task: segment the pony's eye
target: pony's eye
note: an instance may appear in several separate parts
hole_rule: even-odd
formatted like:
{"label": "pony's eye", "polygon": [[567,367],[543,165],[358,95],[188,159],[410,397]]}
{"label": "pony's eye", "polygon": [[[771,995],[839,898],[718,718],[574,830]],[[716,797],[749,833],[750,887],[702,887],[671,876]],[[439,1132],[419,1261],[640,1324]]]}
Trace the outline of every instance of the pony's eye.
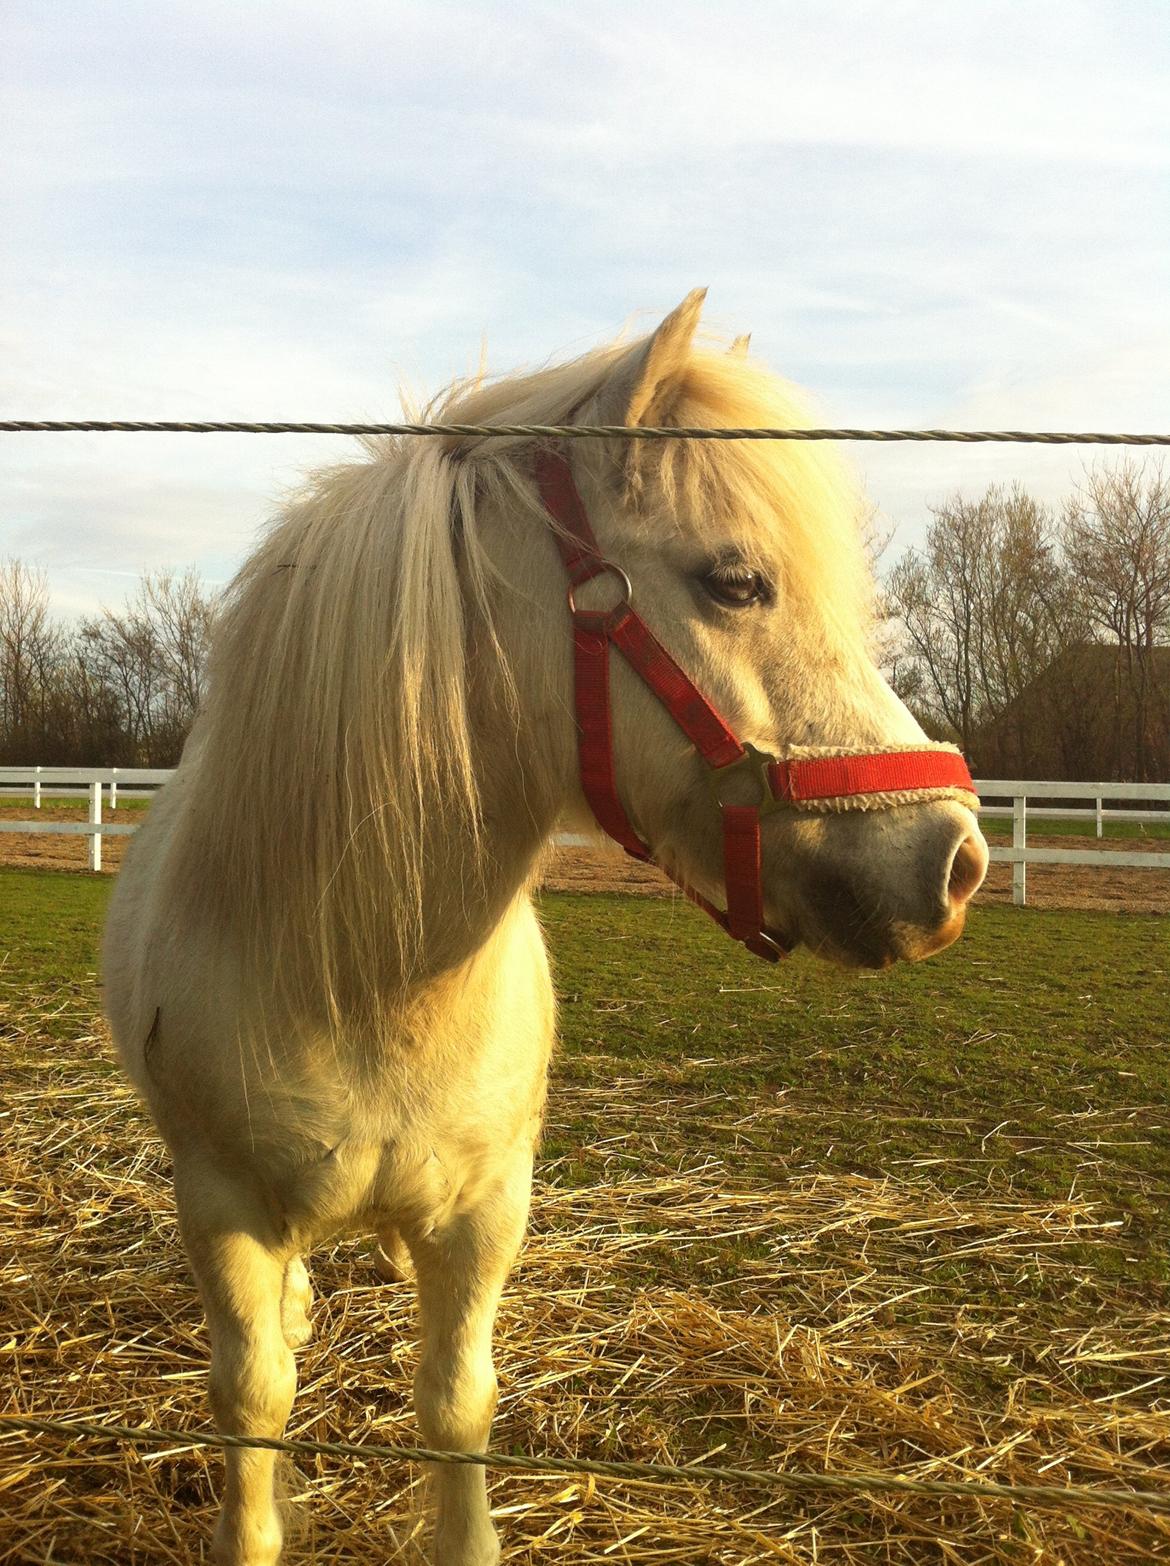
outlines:
{"label": "pony's eye", "polygon": [[743,566],[737,565],[716,568],[703,577],[703,585],[712,598],[723,606],[734,608],[743,608],[767,599],[769,591],[767,583],[760,573]]}

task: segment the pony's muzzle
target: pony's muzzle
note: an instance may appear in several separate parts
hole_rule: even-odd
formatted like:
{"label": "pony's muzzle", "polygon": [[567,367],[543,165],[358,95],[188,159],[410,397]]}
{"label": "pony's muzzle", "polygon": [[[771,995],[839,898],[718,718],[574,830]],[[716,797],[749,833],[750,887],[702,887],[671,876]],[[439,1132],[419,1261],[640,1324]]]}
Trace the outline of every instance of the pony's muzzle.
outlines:
{"label": "pony's muzzle", "polygon": [[920,960],[949,946],[963,931],[968,905],[987,874],[988,849],[971,811],[957,802],[940,801],[837,817],[822,823],[806,860],[798,893],[800,937],[816,952],[847,966],[881,968],[899,960]]}
{"label": "pony's muzzle", "polygon": [[[942,853],[935,869],[931,869],[932,848],[927,846],[924,873],[928,894],[924,908],[905,922],[899,920],[895,930],[894,956],[910,960],[921,960],[943,949],[957,939],[964,927],[968,905],[985,878],[989,861],[989,851],[983,836],[966,809],[955,807],[948,823],[952,828],[952,835],[943,841],[953,846]],[[933,876],[933,896],[929,895]]]}
{"label": "pony's muzzle", "polygon": [[949,859],[941,901],[945,911],[939,922],[901,931],[901,949],[895,955],[911,960],[921,960],[942,950],[958,938],[964,928],[968,904],[983,882],[989,864],[989,851],[982,834],[977,830],[962,837]]}
{"label": "pony's muzzle", "polygon": [[967,834],[958,845],[951,860],[947,880],[947,897],[952,907],[956,910],[963,908],[979,889],[986,875],[989,862],[989,850],[981,834]]}

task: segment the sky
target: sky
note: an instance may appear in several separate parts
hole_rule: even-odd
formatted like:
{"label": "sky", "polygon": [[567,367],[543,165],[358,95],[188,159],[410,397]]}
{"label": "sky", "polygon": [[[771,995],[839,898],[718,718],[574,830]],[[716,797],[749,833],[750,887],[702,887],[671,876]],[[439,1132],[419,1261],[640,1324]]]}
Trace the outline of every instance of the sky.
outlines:
{"label": "sky", "polygon": [[[1167,0],[820,0],[501,3],[257,0],[6,0],[0,11],[0,364],[0,417],[381,420],[399,416],[399,386],[427,394],[486,358],[495,372],[578,353],[627,329],[648,330],[694,286],[708,285],[707,324],[729,334],[751,331],[753,353],[807,389],[832,424],[1164,430],[1170,427],[1170,12]],[[74,615],[119,602],[142,571],[195,565],[210,583],[225,583],[299,474],[352,448],[326,437],[0,435],[0,549],[46,571],[57,611]],[[1051,502],[1072,489],[1091,451],[854,445],[850,453],[903,548],[920,540],[932,502],[1017,479]]]}

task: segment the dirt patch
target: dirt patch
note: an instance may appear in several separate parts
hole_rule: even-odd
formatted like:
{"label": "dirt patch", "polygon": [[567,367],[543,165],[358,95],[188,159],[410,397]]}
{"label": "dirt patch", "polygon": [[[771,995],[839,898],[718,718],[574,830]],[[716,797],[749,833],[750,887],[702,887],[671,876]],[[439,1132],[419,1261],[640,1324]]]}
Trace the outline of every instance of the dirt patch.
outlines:
{"label": "dirt patch", "polygon": [[[1037,907],[1170,914],[1170,870],[1133,869],[1101,866],[1029,865],[1027,877],[1028,905]],[[634,861],[615,849],[575,847],[555,850],[543,883],[553,891],[615,892],[655,896],[679,896],[669,879],[656,869]],[[1165,842],[1144,844],[1139,840],[1098,839],[1064,836],[1029,838],[1030,846],[1097,851],[1116,848],[1151,852],[1170,850]],[[1011,865],[993,864],[976,901],[1011,903]]]}
{"label": "dirt patch", "polygon": [[[1170,914],[1170,871],[1087,866],[1029,865],[1027,880],[1028,904],[1037,907]],[[641,896],[672,897],[679,893],[658,869],[634,861],[620,851],[600,846],[560,848],[553,852],[544,879],[545,888],[555,891],[621,893]],[[88,841],[85,837],[0,833],[0,865],[50,870],[88,870]],[[1029,838],[1031,846],[1098,851],[1112,849],[1150,853],[1170,851],[1170,844],[1130,839],[1061,836]],[[977,901],[1008,903],[1011,899],[1011,866],[993,865]],[[85,821],[88,810],[83,806],[55,805],[42,807],[38,819],[45,821]],[[117,871],[130,839],[106,836],[103,845],[103,873]],[[27,820],[34,814],[28,805],[0,805],[0,820]],[[129,825],[142,820],[139,812],[106,813],[106,820]]]}
{"label": "dirt patch", "polygon": [[[71,870],[88,871],[89,838],[78,835],[4,833],[0,834],[0,865],[48,870]],[[28,803],[0,804],[0,820],[51,822],[85,822],[88,818],[88,805],[51,804],[36,811]],[[108,836],[103,839],[103,870],[117,870],[125,851],[128,837]],[[108,809],[103,811],[103,819],[113,824],[136,825],[141,819],[141,812],[116,811],[111,814]]]}
{"label": "dirt patch", "polygon": [[[1103,866],[1033,865],[1027,866],[1027,904],[1032,907],[1162,914],[1170,914],[1170,870]],[[1112,850],[1141,853],[1170,853],[1170,842],[1129,839],[1039,835],[1029,838],[1029,846],[1099,852]],[[1011,865],[993,864],[976,901],[1011,903]]]}

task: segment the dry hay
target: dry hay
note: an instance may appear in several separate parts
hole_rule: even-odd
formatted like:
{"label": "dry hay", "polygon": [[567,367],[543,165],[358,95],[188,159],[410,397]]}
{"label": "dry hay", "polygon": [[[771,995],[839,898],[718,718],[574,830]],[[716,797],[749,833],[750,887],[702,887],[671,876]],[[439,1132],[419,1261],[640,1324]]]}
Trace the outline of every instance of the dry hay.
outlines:
{"label": "dry hay", "polygon": [[[723,1163],[681,1156],[674,1172],[637,1175],[621,1167],[650,1133],[669,1152],[671,1106],[630,1081],[562,1091],[552,1110],[591,1120],[587,1184],[564,1185],[565,1166],[546,1167],[536,1193],[531,1236],[504,1301],[497,1338],[502,1400],[493,1440],[502,1450],[825,1471],[891,1471],[908,1477],[1170,1488],[1167,1318],[1120,1281],[1112,1294],[1080,1296],[1085,1247],[1117,1239],[1118,1218],[1076,1197],[1049,1204],[1022,1195],[904,1161],[893,1173],[826,1178],[798,1171],[778,1190],[755,1187]],[[0,1376],[8,1411],[169,1427],[205,1426],[205,1332],[179,1250],[163,1152],[107,1058],[86,1004],[6,994],[0,986],[3,1103]],[[1170,1518],[1098,1509],[1050,1512],[973,1499],[808,1494],[503,1475],[491,1482],[508,1561],[790,1563],[934,1562],[1102,1566],[1170,1559]],[[222,1460],[209,1451],[152,1451],[0,1433],[0,1561],[68,1566],[205,1560]],[[366,1243],[348,1242],[313,1258],[316,1340],[299,1357],[301,1383],[289,1435],[393,1443],[417,1439],[407,1396],[416,1352],[412,1289],[376,1279]],[[420,1557],[422,1476],[376,1464],[304,1459],[286,1478],[300,1533],[287,1558],[325,1565]],[[1132,1133],[1132,1116],[1116,1111],[1078,1116],[1053,1133],[1099,1143]],[[732,1116],[749,1143],[756,1115],[784,1111],[712,1095],[710,1116]],[[663,1256],[693,1258],[694,1281],[684,1288],[662,1284]],[[45,1038],[43,1020],[52,1011],[73,1042]],[[992,1280],[988,1305],[969,1285]]]}

